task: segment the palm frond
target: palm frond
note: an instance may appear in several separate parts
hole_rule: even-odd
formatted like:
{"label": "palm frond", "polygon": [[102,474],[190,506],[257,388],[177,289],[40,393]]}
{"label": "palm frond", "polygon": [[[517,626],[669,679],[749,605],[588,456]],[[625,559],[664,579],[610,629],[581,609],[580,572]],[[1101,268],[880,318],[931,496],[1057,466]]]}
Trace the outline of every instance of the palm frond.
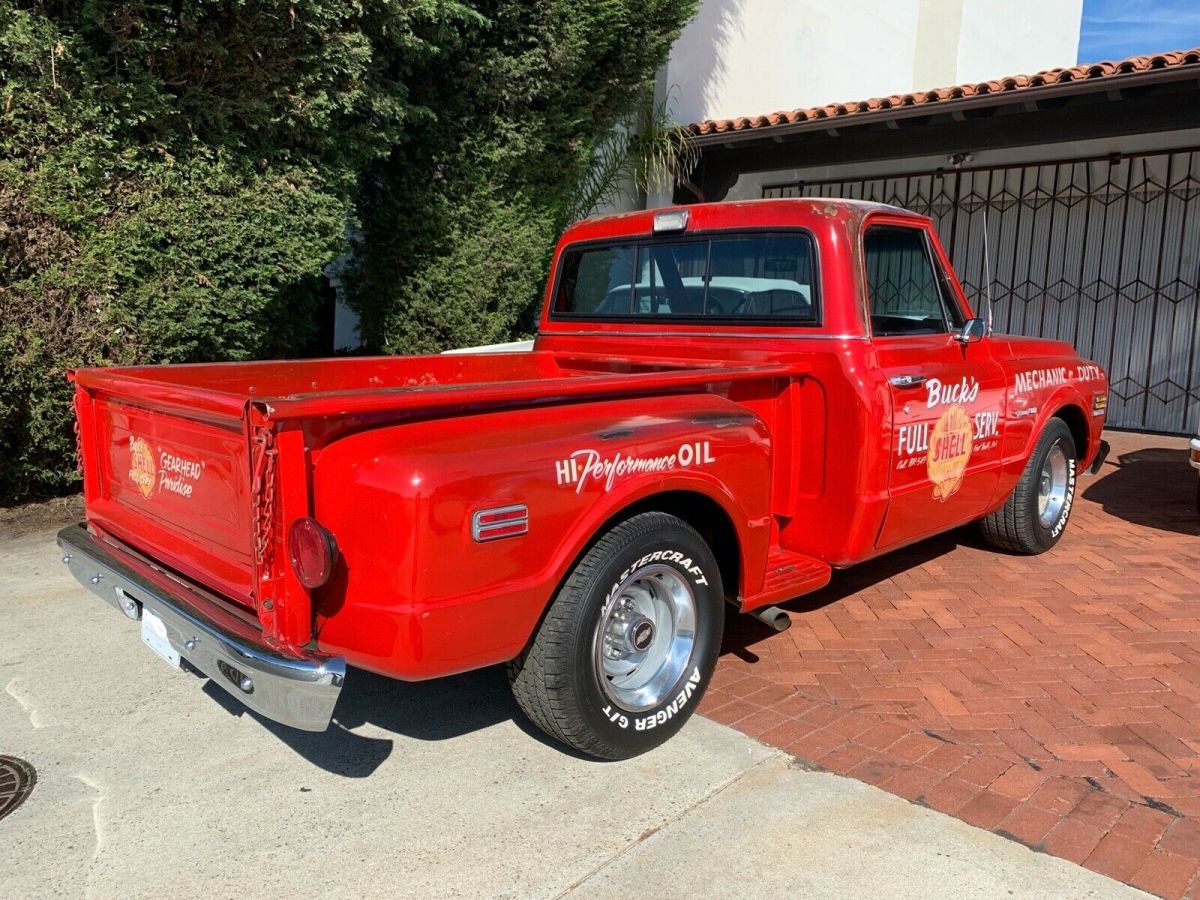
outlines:
{"label": "palm frond", "polygon": [[591,157],[591,164],[580,179],[569,205],[571,219],[578,219],[594,213],[598,208],[618,202],[625,190],[631,189],[643,195],[680,183],[691,174],[698,160],[698,153],[688,130],[674,121],[669,109],[670,94],[659,100],[646,90],[637,104],[598,144]]}

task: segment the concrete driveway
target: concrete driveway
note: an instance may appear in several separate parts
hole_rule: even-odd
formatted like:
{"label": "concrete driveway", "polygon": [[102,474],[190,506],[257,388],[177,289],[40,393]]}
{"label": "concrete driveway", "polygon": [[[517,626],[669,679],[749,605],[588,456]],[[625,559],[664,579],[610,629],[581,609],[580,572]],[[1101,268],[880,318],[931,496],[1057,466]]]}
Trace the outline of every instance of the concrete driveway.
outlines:
{"label": "concrete driveway", "polygon": [[321,736],[292,732],[254,718],[195,675],[171,670],[138,642],[135,627],[77,586],[58,561],[50,523],[29,533],[0,537],[0,749],[35,765],[39,783],[25,804],[0,822],[0,897],[273,896],[304,894],[405,897],[708,896],[1117,897],[1142,895],[1114,881],[850,779],[806,769],[790,755],[699,717],[663,749],[626,763],[600,763],[577,758],[548,743],[518,719],[501,671],[493,670],[428,684],[405,685],[352,670],[337,710],[337,725]]}

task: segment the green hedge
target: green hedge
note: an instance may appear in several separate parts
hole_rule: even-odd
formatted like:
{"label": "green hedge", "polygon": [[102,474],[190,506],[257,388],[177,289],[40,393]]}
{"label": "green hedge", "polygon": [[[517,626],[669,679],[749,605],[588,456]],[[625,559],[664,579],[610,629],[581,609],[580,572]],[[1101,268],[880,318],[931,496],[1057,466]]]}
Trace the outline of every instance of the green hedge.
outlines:
{"label": "green hedge", "polygon": [[352,235],[356,254],[346,274],[370,350],[414,352],[509,338],[530,326],[553,237],[570,215],[574,191],[600,138],[632,107],[696,5],[696,0],[566,0],[465,3],[441,0],[307,0],[303,3],[206,0],[107,2],[0,0],[0,502],[70,489],[76,479],[65,369],[70,366],[244,359],[297,353],[311,337],[322,268],[346,252]]}

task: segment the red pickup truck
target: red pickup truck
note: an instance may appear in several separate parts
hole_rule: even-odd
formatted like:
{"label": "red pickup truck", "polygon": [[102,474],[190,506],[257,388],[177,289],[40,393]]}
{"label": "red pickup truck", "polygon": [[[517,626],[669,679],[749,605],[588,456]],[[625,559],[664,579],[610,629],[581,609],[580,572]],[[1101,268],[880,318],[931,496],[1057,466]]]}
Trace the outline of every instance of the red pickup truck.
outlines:
{"label": "red pickup truck", "polygon": [[773,605],[825,586],[832,572],[965,523],[980,522],[985,538],[1008,552],[1039,553],[1055,545],[1069,519],[1077,471],[1102,462],[1107,375],[1061,342],[991,334],[967,303],[929,220],[899,209],[850,201],[782,200],[704,205],[594,219],[571,226],[557,245],[535,343],[529,352],[76,370],[73,374],[87,521],[59,533],[64,560],[81,583],[140,623],[141,639],[174,666],[184,660],[263,716],[308,731],[327,728],[349,665],[405,680],[427,679],[505,662],[519,706],[544,731],[587,754],[616,759],[646,751],[678,730],[696,706],[718,658],[726,603],[782,629],[788,618]]}

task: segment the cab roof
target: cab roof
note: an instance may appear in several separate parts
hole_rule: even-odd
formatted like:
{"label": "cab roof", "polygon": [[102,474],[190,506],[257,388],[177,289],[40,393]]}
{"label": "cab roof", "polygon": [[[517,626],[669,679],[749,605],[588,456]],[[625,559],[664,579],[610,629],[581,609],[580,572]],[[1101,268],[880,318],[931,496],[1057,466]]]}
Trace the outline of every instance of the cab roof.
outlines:
{"label": "cab roof", "polygon": [[902,208],[870,201],[835,198],[783,198],[716,202],[635,211],[586,219],[571,225],[563,234],[561,243],[588,240],[616,239],[626,237],[647,237],[653,234],[655,216],[685,210],[689,213],[687,228],[677,234],[689,235],[701,232],[732,229],[807,228],[815,230],[834,221],[844,224],[860,224],[869,214],[882,212],[895,216],[910,217],[916,221],[926,221],[926,217]]}

